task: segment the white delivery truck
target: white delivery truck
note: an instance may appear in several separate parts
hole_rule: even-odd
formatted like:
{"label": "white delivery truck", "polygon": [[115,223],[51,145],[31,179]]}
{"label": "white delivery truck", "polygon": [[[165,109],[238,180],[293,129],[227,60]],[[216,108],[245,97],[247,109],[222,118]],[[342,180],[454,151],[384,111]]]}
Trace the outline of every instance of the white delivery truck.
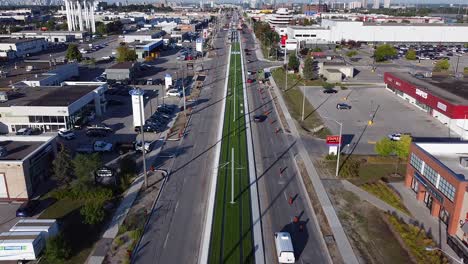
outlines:
{"label": "white delivery truck", "polygon": [[58,225],[56,219],[21,219],[8,231],[13,232],[42,232],[44,239],[48,239],[49,237],[53,237],[57,235],[59,231]]}
{"label": "white delivery truck", "polygon": [[38,232],[6,232],[0,233],[0,261],[17,261],[36,260],[45,246],[45,240],[41,232],[37,231]]}
{"label": "white delivery truck", "polygon": [[286,232],[276,232],[274,235],[277,254],[279,263],[295,263],[295,259],[293,246],[290,234]]}

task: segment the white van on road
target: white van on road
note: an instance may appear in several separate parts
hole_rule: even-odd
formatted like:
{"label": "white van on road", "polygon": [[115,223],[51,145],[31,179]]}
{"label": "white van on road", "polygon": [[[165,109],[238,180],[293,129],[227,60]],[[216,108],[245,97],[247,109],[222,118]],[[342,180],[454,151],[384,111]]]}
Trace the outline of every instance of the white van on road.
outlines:
{"label": "white van on road", "polygon": [[276,232],[274,235],[277,254],[279,263],[295,263],[295,259],[293,246],[290,234],[287,232]]}

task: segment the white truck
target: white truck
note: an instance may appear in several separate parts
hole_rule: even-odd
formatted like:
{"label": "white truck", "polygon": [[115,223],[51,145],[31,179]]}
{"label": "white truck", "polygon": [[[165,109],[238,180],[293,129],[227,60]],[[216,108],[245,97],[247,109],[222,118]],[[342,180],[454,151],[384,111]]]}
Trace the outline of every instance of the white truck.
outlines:
{"label": "white truck", "polygon": [[277,254],[279,264],[280,263],[295,263],[295,259],[293,246],[291,237],[289,233],[287,232],[276,232],[274,235]]}
{"label": "white truck", "polygon": [[43,236],[39,230],[35,232],[4,232],[0,234],[0,261],[19,261],[37,260],[40,254],[45,246],[45,240]]}
{"label": "white truck", "polygon": [[33,219],[23,218],[18,221],[14,226],[10,228],[9,232],[41,232],[45,239],[56,236],[59,232],[58,225],[56,219]]}

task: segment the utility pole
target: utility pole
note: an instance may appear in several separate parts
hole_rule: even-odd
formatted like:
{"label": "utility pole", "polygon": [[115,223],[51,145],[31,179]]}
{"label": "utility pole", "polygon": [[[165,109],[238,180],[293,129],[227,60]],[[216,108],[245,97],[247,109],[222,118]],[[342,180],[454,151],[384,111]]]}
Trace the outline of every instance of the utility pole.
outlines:
{"label": "utility pole", "polygon": [[285,44],[284,55],[285,71],[285,86],[284,90],[285,92],[288,88],[287,86],[288,74],[288,67],[286,57],[287,59],[287,55],[286,42]]}
{"label": "utility pole", "polygon": [[185,68],[186,64],[184,64],[184,68],[181,70],[183,71],[182,74],[182,86],[183,100],[184,114],[187,115],[186,110],[186,104],[185,87],[185,73],[186,75]]}

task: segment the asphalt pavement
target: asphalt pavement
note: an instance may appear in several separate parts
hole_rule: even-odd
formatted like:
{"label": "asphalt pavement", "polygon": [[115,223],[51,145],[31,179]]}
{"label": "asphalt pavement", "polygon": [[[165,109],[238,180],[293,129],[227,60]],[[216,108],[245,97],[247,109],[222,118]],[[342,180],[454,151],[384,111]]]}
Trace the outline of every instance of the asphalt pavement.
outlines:
{"label": "asphalt pavement", "polygon": [[199,98],[192,106],[193,111],[185,137],[179,142],[170,141],[166,143],[155,165],[162,169],[166,169],[170,172],[166,183],[156,204],[139,245],[135,252],[134,263],[194,263],[198,258],[202,238],[203,224],[206,218],[205,214],[211,173],[214,157],[214,147],[216,143],[216,136],[221,105],[220,101],[223,97],[223,88],[225,76],[226,62],[225,32],[221,30],[215,42],[215,46],[217,53],[217,59],[204,62],[208,69],[208,74]]}
{"label": "asphalt pavement", "polygon": [[[317,224],[312,216],[311,208],[307,206],[308,195],[302,192],[297,172],[293,155],[296,151],[294,144],[288,144],[286,139],[289,135],[276,131],[280,126],[279,121],[274,111],[272,102],[267,90],[257,81],[252,84],[247,84],[250,114],[255,115],[269,113],[267,120],[252,125],[256,165],[259,190],[266,263],[277,263],[277,259],[273,233],[281,231],[291,232],[296,258],[296,263],[328,263],[328,257],[322,243],[321,232],[317,228]],[[241,34],[246,48],[252,51],[245,58],[254,62],[246,63],[248,71],[256,71],[272,66],[273,63],[259,61],[254,52],[254,40],[251,34]],[[297,223],[292,223],[295,216],[299,218]],[[289,198],[292,198],[292,204],[290,204]]]}

